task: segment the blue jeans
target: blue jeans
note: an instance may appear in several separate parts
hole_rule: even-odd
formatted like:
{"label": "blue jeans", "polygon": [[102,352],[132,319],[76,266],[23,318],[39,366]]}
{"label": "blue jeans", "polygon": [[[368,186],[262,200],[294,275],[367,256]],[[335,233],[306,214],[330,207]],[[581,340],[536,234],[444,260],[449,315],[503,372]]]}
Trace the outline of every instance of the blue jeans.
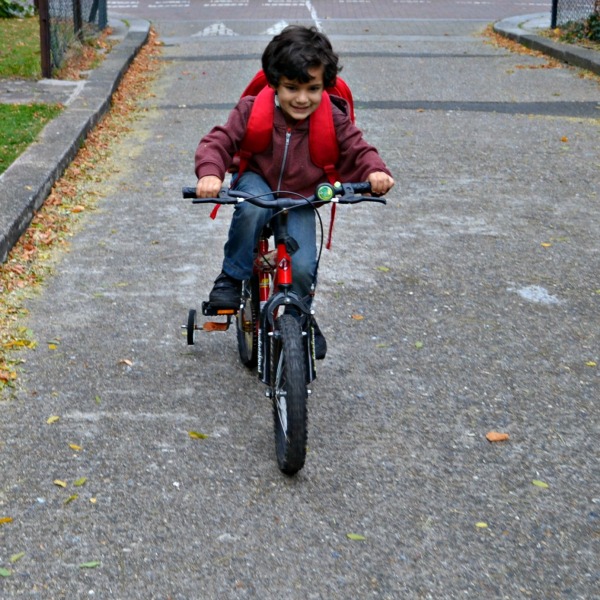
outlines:
{"label": "blue jeans", "polygon": [[[253,257],[259,235],[264,225],[268,223],[274,212],[274,210],[257,207],[247,202],[235,206],[227,241],[224,247],[223,269],[226,274],[238,280],[250,279],[253,269]],[[309,204],[305,207],[295,208],[289,211],[288,222],[288,234],[296,240],[300,248],[292,255],[293,281],[293,289],[301,298],[309,294],[311,285],[316,282],[317,259],[316,254],[316,230],[314,209]],[[272,191],[264,179],[256,173],[246,171],[239,179],[234,180],[233,187],[240,191],[273,199]]]}

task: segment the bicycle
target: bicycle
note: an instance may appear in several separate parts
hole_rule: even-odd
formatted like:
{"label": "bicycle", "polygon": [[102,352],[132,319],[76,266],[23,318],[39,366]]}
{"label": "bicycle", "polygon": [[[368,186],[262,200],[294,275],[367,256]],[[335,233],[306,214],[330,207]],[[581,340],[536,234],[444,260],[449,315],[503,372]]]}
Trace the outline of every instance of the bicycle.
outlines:
{"label": "bicycle", "polygon": [[[234,205],[243,202],[249,202],[259,207],[277,210],[259,237],[255,253],[253,273],[250,279],[243,282],[239,309],[227,309],[211,306],[208,301],[202,302],[202,315],[207,316],[225,316],[226,322],[207,321],[201,329],[197,323],[197,310],[189,310],[187,326],[187,341],[190,346],[195,342],[194,335],[197,330],[226,331],[235,316],[239,354],[242,363],[249,369],[257,369],[258,377],[268,388],[267,395],[273,402],[276,456],[280,471],[291,476],[304,467],[306,455],[309,384],[316,378],[314,312],[310,306],[310,296],[301,299],[292,289],[293,278],[291,257],[297,244],[287,233],[287,222],[289,211],[308,203],[315,208],[321,228],[321,243],[317,258],[317,271],[323,247],[323,227],[317,207],[326,203],[353,204],[365,201],[386,204],[386,198],[362,195],[371,192],[370,183],[324,184],[317,185],[315,194],[309,197],[280,197],[266,199],[223,187],[217,198],[197,198],[195,188],[183,187],[183,198],[191,198],[194,204],[208,203]],[[270,248],[269,241],[273,231],[277,232],[274,249]],[[292,196],[291,192],[278,192]]]}

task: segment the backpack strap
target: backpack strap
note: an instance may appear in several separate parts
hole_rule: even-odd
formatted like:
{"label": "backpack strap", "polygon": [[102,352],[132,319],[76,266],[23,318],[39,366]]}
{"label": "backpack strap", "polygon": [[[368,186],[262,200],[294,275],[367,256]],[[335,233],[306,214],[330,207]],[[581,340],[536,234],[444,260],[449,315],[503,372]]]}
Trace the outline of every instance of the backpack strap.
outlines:
{"label": "backpack strap", "polygon": [[272,136],[275,106],[275,93],[273,89],[267,86],[263,88],[256,96],[248,121],[243,139],[241,143],[239,153],[240,161],[238,173],[241,175],[247,167],[250,157],[267,149],[272,140]]}
{"label": "backpack strap", "polygon": [[[311,161],[324,170],[329,181],[334,186],[340,179],[339,174],[335,166],[339,158],[339,149],[334,124],[331,100],[328,93],[324,92],[318,109],[311,115],[309,123],[309,149]],[[332,202],[331,207],[331,215],[326,248],[331,249],[333,229],[337,206]]]}
{"label": "backpack strap", "polygon": [[[266,84],[266,78],[263,72],[259,70],[242,95],[256,95],[247,124],[245,133],[238,152],[239,161],[238,172],[240,177],[245,170],[252,155],[265,151],[271,142],[272,137],[275,103],[275,91]],[[220,206],[218,203],[211,212],[210,217],[215,220]]]}

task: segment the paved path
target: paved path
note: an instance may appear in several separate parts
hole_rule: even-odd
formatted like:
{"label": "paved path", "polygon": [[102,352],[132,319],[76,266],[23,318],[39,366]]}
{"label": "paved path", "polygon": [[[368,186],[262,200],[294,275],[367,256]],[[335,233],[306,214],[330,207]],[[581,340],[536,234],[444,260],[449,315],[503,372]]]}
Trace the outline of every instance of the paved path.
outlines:
{"label": "paved path", "polygon": [[[454,23],[451,31],[438,22],[390,23],[331,19],[323,25],[344,58],[345,72],[359,101],[358,122],[388,161],[399,182],[388,206],[339,211],[333,250],[323,258],[317,308],[330,348],[311,395],[308,466],[293,480],[280,475],[273,459],[271,409],[258,382],[238,364],[234,332],[207,335],[190,350],[179,329],[190,306],[198,306],[211,285],[227,226],[226,211],[213,223],[203,210],[179,199],[179,186],[193,183],[192,155],[200,135],[224,117],[251,74],[266,40],[265,22],[246,22],[236,36],[195,36],[207,23],[157,21],[164,47],[164,66],[144,116],[117,148],[97,191],[105,196],[40,296],[28,302],[28,325],[40,346],[26,357],[17,391],[0,404],[0,450],[3,463],[0,514],[14,520],[1,526],[0,566],[12,572],[0,581],[2,598],[355,598],[592,598],[597,590],[600,498],[597,440],[599,382],[598,273],[598,120],[581,108],[598,100],[598,84],[569,68],[547,69],[543,58],[515,55],[487,44],[479,34],[486,22]],[[484,436],[493,429],[510,433],[509,442],[491,445]],[[190,429],[209,435],[204,441],[189,438]],[[79,568],[88,561],[100,561],[96,568]],[[52,484],[65,479],[67,490]]]}

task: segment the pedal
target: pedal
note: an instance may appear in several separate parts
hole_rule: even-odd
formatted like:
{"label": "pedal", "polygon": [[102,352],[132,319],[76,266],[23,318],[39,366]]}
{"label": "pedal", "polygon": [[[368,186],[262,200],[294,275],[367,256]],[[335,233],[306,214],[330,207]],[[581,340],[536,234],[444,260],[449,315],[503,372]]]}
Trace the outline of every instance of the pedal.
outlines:
{"label": "pedal", "polygon": [[226,331],[230,327],[232,319],[237,313],[237,309],[227,308],[221,308],[212,306],[208,301],[202,302],[202,314],[205,316],[222,316],[227,317],[226,322],[209,321],[205,322],[201,328],[205,331]]}
{"label": "pedal", "polygon": [[202,329],[205,331],[227,331],[231,323],[231,316],[229,316],[226,322],[220,322],[208,321],[204,323]]}
{"label": "pedal", "polygon": [[202,302],[202,314],[205,316],[233,316],[238,313],[238,308],[221,308],[213,306],[208,301]]}

